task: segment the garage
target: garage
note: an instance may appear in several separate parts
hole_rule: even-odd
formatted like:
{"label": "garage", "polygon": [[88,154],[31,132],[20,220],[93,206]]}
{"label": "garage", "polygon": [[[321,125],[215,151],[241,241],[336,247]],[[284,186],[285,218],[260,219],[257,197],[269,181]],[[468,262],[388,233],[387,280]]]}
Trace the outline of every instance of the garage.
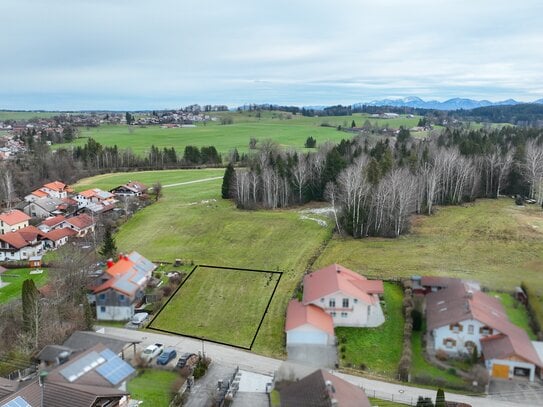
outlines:
{"label": "garage", "polygon": [[314,329],[307,327],[305,327],[298,330],[294,330],[287,332],[287,344],[290,345],[305,344],[324,345],[328,345],[329,339],[327,333]]}
{"label": "garage", "polygon": [[499,378],[508,379],[509,377],[509,367],[508,365],[494,364],[492,368],[492,377]]}
{"label": "garage", "polygon": [[286,319],[285,329],[287,342],[287,346],[294,345],[335,345],[334,329],[332,317],[325,312],[320,308],[313,305],[304,305],[300,302],[296,300],[291,300],[288,305]]}

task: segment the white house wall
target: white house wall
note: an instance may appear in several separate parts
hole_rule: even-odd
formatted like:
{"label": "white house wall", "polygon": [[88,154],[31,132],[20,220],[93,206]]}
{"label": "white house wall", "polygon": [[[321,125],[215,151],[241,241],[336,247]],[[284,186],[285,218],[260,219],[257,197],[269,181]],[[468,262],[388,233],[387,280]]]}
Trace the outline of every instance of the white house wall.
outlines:
{"label": "white house wall", "polygon": [[[385,322],[385,318],[380,305],[379,299],[377,294],[374,295],[375,300],[375,304],[368,304],[360,300],[346,294],[340,291],[316,300],[310,303],[323,309],[333,317],[334,326],[359,327],[375,327],[379,326]],[[348,298],[348,307],[343,307],[343,300]],[[335,306],[331,308],[330,303],[331,299],[335,300]]]}
{"label": "white house wall", "polygon": [[126,306],[111,306],[107,305],[103,306],[98,305],[96,306],[97,320],[100,320],[125,321],[131,319],[134,314],[134,305]]}
{"label": "white house wall", "polygon": [[[473,342],[476,346],[480,355],[481,353],[481,339],[490,335],[484,335],[480,333],[480,329],[487,326],[486,325],[476,320],[466,320],[459,323],[462,325],[462,331],[454,332],[449,325],[443,326],[433,330],[434,344],[435,351],[441,349],[448,353],[458,356],[466,354],[471,354],[471,351],[464,345],[469,341]],[[447,347],[444,343],[445,339],[452,339],[456,342],[454,346]],[[470,325],[473,325],[473,333],[470,335]],[[494,329],[491,333],[494,335],[500,332]]]}

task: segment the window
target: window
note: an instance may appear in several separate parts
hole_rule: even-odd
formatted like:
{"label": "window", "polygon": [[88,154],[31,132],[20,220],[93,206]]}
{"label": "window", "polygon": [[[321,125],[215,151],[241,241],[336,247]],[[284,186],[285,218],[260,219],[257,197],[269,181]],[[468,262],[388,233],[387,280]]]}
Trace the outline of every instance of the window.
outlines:
{"label": "window", "polygon": [[106,296],[103,292],[102,294],[99,294],[99,299],[101,300],[105,300]]}
{"label": "window", "polygon": [[336,317],[336,312],[331,312],[330,314],[333,318]]}
{"label": "window", "polygon": [[341,312],[341,317],[343,318],[347,318],[348,314],[347,312]]}
{"label": "window", "polygon": [[455,333],[458,333],[463,331],[463,328],[461,324],[457,323],[458,324],[451,324],[450,326],[450,330]]}
{"label": "window", "polygon": [[100,308],[100,312],[103,313],[107,312],[106,311],[106,307],[105,306],[101,306]]}
{"label": "window", "polygon": [[122,301],[126,300],[125,299],[125,296],[121,294],[119,296],[119,300]]}
{"label": "window", "polygon": [[329,301],[329,307],[331,308],[335,308],[336,304],[335,303],[335,299],[333,298],[332,297]]}
{"label": "window", "polygon": [[493,332],[492,328],[486,327],[488,326],[484,326],[480,328],[480,334],[485,335],[491,335]]}
{"label": "window", "polygon": [[468,325],[468,334],[474,334],[474,326],[472,325]]}
{"label": "window", "polygon": [[443,340],[443,345],[444,343],[445,347],[450,349],[456,346],[456,341],[454,339],[450,338],[447,338]]}
{"label": "window", "polygon": [[342,302],[343,309],[344,308],[348,308],[349,306],[349,300],[348,298],[344,298]]}
{"label": "window", "polygon": [[355,304],[358,303],[358,299],[354,298],[356,299],[353,300]]}

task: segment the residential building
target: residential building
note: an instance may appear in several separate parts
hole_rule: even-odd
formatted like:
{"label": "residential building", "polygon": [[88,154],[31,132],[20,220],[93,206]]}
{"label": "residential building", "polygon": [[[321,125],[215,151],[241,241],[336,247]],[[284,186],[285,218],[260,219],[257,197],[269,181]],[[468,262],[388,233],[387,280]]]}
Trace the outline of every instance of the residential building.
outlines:
{"label": "residential building", "polygon": [[457,279],[446,288],[426,295],[426,307],[427,329],[431,336],[430,345],[434,351],[444,351],[453,357],[471,356],[475,347],[479,355],[483,355],[487,367],[491,376],[503,378],[526,377],[533,381],[543,365],[535,349],[526,332],[509,321],[506,313],[499,299],[488,295]]}
{"label": "residential building", "polygon": [[65,219],[61,224],[61,228],[70,228],[76,232],[76,237],[83,237],[90,233],[94,232],[95,228],[95,223],[94,219],[90,216],[86,214],[80,214],[80,215]]}
{"label": "residential building", "polygon": [[101,277],[99,278],[98,285],[92,290],[96,304],[97,320],[128,320],[134,315],[134,311],[137,306],[143,303],[145,294],[144,291],[151,276],[156,267],[154,264],[136,252],[133,252],[128,255],[121,255],[116,263],[108,260],[107,267]]}
{"label": "residential building", "polygon": [[119,186],[110,190],[110,192],[120,197],[140,196],[148,191],[148,187],[142,183],[135,181],[131,181],[126,184]]}
{"label": "residential building", "polygon": [[384,314],[381,308],[379,295],[384,293],[383,281],[377,280],[370,280],[338,264],[333,264],[320,270],[305,275],[303,281],[303,306],[313,305],[321,309],[332,317],[334,326],[365,327],[377,327],[385,322]]}
{"label": "residential building", "polygon": [[302,406],[323,407],[370,407],[371,405],[368,398],[363,389],[340,378],[331,374],[324,370],[320,369],[297,381],[289,384],[284,383],[276,385],[280,395],[280,407]]}
{"label": "residential building", "polygon": [[19,260],[27,260],[31,257],[40,255],[44,252],[43,245],[43,241],[46,236],[41,230],[33,226],[28,226],[14,232],[10,232],[2,235],[0,235],[0,261]]}
{"label": "residential building", "polygon": [[63,223],[66,219],[67,218],[63,215],[58,215],[56,216],[47,218],[43,221],[37,227],[45,233],[47,233],[53,230],[61,228]]}
{"label": "residential building", "polygon": [[67,198],[69,193],[73,193],[73,189],[67,185],[59,181],[55,181],[45,184],[41,187],[25,197],[25,201],[29,202],[33,202],[37,199],[47,197],[61,199]]}
{"label": "residential building", "polygon": [[78,203],[78,208],[83,208],[88,206],[92,204],[111,204],[115,203],[115,195],[109,192],[95,188],[93,189],[85,190],[75,195],[75,199]]}
{"label": "residential building", "polygon": [[44,250],[55,250],[64,245],[68,242],[69,238],[78,235],[76,231],[70,228],[63,228],[59,229],[55,229],[45,233],[44,246]]}
{"label": "residential building", "polygon": [[50,217],[56,216],[64,213],[66,209],[67,205],[61,198],[51,197],[47,196],[45,197],[38,198],[31,202],[29,202],[23,207],[23,211],[30,216],[44,219]]}
{"label": "residential building", "polygon": [[302,344],[329,345],[335,345],[334,326],[332,317],[320,308],[311,304],[306,306],[294,298],[288,304],[285,328],[287,346]]}
{"label": "residential building", "polygon": [[15,231],[29,226],[30,217],[26,214],[19,210],[15,209],[4,213],[0,214],[0,234],[3,234]]}

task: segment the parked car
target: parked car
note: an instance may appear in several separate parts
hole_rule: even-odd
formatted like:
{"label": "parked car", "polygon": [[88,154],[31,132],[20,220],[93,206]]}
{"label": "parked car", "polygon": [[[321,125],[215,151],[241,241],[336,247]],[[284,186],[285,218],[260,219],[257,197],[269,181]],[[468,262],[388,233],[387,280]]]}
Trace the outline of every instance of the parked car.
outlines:
{"label": "parked car", "polygon": [[149,362],[154,358],[158,356],[162,353],[164,349],[164,345],[159,343],[155,343],[155,344],[150,345],[142,352],[141,356],[143,360]]}
{"label": "parked car", "polygon": [[157,364],[162,365],[166,365],[177,356],[177,353],[175,349],[171,348],[166,348],[157,359]]}
{"label": "parked car", "polygon": [[193,359],[196,359],[196,355],[193,353],[186,353],[182,355],[177,362],[176,365],[177,368],[183,368],[186,366],[192,364],[189,362]]}
{"label": "parked car", "polygon": [[148,317],[150,315],[146,312],[139,312],[141,313],[137,313],[132,317],[130,322],[134,325],[140,326]]}

